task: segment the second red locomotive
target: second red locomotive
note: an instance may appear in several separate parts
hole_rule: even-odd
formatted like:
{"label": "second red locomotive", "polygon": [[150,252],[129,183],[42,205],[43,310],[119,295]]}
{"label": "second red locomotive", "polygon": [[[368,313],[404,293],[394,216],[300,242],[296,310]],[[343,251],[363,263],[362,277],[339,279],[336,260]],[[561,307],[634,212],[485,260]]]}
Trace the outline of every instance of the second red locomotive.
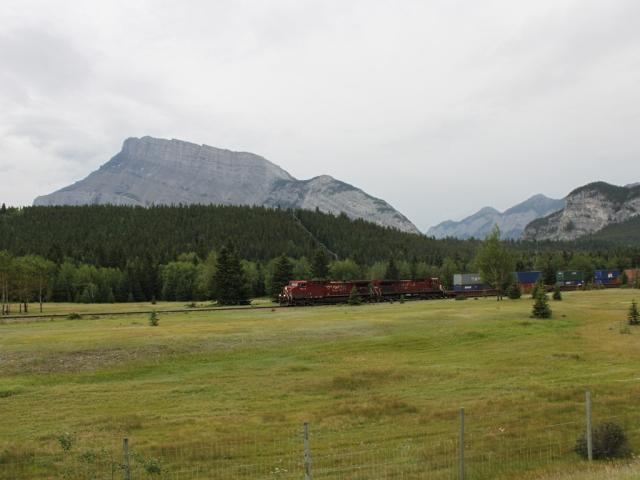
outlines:
{"label": "second red locomotive", "polygon": [[412,280],[384,280],[339,282],[331,281],[298,280],[292,281],[282,289],[279,299],[281,305],[306,305],[336,303],[346,303],[354,288],[363,301],[376,302],[391,300],[398,300],[402,298],[446,298],[446,293],[437,277]]}

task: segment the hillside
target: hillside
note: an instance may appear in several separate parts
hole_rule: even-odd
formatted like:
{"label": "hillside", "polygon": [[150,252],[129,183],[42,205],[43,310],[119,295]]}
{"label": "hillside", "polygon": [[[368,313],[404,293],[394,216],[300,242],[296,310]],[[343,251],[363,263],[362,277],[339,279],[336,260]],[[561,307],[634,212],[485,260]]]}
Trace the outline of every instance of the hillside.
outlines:
{"label": "hillside", "polygon": [[484,239],[491,231],[494,225],[499,225],[503,238],[512,239],[520,238],[527,224],[536,219],[550,214],[564,207],[564,199],[552,199],[540,194],[538,194],[502,212],[490,207],[486,207],[460,221],[445,221],[429,229],[427,234],[436,238],[452,237],[461,239],[474,238]]}
{"label": "hillside", "polygon": [[296,179],[280,167],[260,156],[245,152],[238,152],[176,140],[147,137],[126,139],[121,151],[110,160],[84,179],[51,194],[36,198],[33,205],[81,205],[104,204],[141,206],[191,204],[218,205],[243,205],[318,210],[329,213],[344,213],[351,218],[362,218],[377,224],[412,233],[419,233],[417,227],[385,201],[370,195],[355,187],[325,175],[302,181]]}
{"label": "hillside", "polygon": [[446,256],[469,260],[473,255],[475,244],[456,240],[440,241],[359,220],[350,219],[345,215],[336,215],[304,210],[283,210],[260,207],[195,205],[183,206],[158,206],[147,208],[126,206],[93,205],[79,206],[29,207],[19,209],[8,209],[5,214],[0,214],[0,250],[6,249],[17,255],[30,253],[43,255],[59,263],[64,258],[98,265],[123,267],[131,258],[148,258],[155,264],[175,259],[180,253],[195,252],[203,259],[211,249],[218,249],[231,241],[244,259],[252,260],[268,260],[284,253],[292,257],[309,256],[322,244],[341,258],[352,258],[365,265],[391,257],[411,259],[416,257],[437,265]]}
{"label": "hillside", "polygon": [[606,227],[625,222],[640,214],[640,186],[621,187],[602,182],[596,182],[575,189],[566,198],[566,205],[563,210],[533,221],[526,227],[523,238],[529,240],[572,240],[601,231]]}

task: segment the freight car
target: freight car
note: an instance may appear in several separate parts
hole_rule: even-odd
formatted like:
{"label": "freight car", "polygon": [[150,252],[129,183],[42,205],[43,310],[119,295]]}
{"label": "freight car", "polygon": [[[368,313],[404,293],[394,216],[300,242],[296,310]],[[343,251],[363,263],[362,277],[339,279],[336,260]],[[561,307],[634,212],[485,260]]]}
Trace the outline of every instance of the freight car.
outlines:
{"label": "freight car", "polygon": [[279,296],[280,305],[306,305],[340,303],[347,302],[354,288],[362,300],[366,302],[377,302],[395,300],[402,298],[417,298],[421,299],[436,298],[446,298],[446,293],[437,277],[413,280],[384,280],[339,282],[331,281],[297,280],[289,282],[282,290]]}

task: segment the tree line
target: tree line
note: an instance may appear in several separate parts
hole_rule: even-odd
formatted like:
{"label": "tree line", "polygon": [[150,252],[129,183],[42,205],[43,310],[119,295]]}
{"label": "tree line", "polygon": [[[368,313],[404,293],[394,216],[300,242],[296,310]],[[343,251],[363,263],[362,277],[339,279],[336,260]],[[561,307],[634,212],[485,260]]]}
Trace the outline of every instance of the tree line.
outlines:
{"label": "tree line", "polygon": [[[21,310],[34,300],[98,303],[163,300],[182,301],[217,300],[222,303],[245,301],[249,297],[276,295],[285,280],[318,278],[338,280],[439,277],[446,288],[451,288],[454,273],[477,272],[482,266],[478,254],[487,243],[476,240],[436,239],[383,227],[365,221],[313,211],[268,209],[260,207],[230,207],[193,205],[143,208],[116,206],[46,207],[6,208],[0,211],[0,295],[3,305],[21,302]],[[640,248],[602,242],[532,242],[501,241],[499,246],[509,252],[509,269],[518,271],[541,270],[546,284],[554,283],[557,270],[573,269],[585,271],[588,277],[597,268],[631,268],[640,265]],[[234,284],[235,298],[220,291],[227,284]]]}

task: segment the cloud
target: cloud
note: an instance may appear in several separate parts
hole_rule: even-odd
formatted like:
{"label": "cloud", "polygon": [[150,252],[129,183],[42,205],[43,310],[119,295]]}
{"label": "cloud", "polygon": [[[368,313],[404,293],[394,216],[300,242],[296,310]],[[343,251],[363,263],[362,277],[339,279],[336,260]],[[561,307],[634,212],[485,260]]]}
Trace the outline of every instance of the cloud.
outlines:
{"label": "cloud", "polygon": [[162,1],[59,2],[6,0],[0,7],[0,164],[5,182],[2,201],[19,205],[80,179],[115,154],[126,137],[148,135],[186,140],[261,154],[302,179],[328,173],[389,201],[423,229],[442,220],[464,216],[488,204],[503,209],[539,192],[560,197],[581,183],[598,179],[625,184],[637,180],[638,81],[640,76],[640,4],[631,0],[597,1],[562,0],[469,2],[440,0],[395,2],[383,0],[346,2],[301,0],[194,2],[184,4]]}

